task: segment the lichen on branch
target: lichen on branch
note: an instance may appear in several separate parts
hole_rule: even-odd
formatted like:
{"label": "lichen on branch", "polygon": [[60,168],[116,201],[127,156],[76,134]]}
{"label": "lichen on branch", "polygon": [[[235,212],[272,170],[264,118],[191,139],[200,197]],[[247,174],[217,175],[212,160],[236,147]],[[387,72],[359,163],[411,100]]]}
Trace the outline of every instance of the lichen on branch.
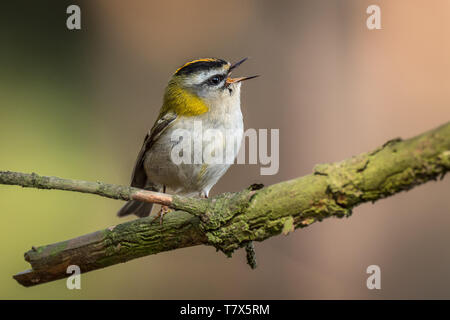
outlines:
{"label": "lichen on branch", "polygon": [[334,163],[316,165],[312,174],[259,189],[251,188],[235,193],[226,193],[207,199],[190,198],[95,182],[72,180],[4,171],[0,171],[0,183],[45,189],[57,189],[90,193],[115,199],[128,200],[132,199],[168,205],[177,210],[166,214],[163,226],[152,222],[152,218],[138,219],[60,243],[34,248],[25,254],[25,258],[31,265],[32,269],[15,275],[15,279],[23,285],[28,286],[47,282],[66,277],[66,267],[75,263],[84,272],[102,268],[143,256],[199,244],[211,245],[230,256],[235,249],[246,247],[249,261],[254,261],[252,249],[253,241],[261,241],[281,233],[288,234],[296,229],[305,227],[329,217],[349,217],[354,207],[368,201],[375,201],[412,188],[417,185],[443,177],[450,169],[450,122],[440,127],[408,140],[394,139],[373,151],[355,156],[349,159]]}

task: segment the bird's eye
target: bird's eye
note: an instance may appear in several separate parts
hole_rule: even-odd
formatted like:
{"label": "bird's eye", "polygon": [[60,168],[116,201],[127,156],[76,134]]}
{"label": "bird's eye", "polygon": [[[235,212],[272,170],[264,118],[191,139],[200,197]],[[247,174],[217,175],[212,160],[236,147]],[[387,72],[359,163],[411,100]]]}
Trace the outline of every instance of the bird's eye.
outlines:
{"label": "bird's eye", "polygon": [[223,76],[221,75],[216,75],[212,76],[212,77],[208,79],[208,84],[212,85],[216,85],[220,83],[223,79]]}

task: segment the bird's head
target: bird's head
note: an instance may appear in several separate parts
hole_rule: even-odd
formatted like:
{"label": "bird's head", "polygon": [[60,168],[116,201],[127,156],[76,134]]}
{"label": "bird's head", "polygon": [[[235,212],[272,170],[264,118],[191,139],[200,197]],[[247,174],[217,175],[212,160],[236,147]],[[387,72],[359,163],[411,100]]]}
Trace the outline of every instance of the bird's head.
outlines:
{"label": "bird's head", "polygon": [[234,64],[221,59],[211,58],[204,59],[199,59],[188,62],[176,70],[167,86],[164,98],[164,108],[175,111],[178,115],[195,116],[208,111],[211,107],[223,105],[229,100],[239,99],[241,81],[252,79],[258,76],[231,78],[231,72],[248,59],[246,58]]}

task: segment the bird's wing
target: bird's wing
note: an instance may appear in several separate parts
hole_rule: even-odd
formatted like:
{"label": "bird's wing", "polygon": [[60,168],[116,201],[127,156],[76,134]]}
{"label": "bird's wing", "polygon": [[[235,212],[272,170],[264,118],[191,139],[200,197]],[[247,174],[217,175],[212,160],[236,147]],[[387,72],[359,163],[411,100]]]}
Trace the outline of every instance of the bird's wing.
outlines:
{"label": "bird's wing", "polygon": [[165,130],[176,120],[177,116],[174,112],[167,112],[159,117],[159,119],[155,123],[153,127],[147,134],[145,138],[141,149],[138,155],[135,166],[133,170],[131,182],[132,187],[144,188],[147,183],[147,175],[145,171],[144,164],[145,155],[147,151],[151,149],[151,148],[154,143]]}

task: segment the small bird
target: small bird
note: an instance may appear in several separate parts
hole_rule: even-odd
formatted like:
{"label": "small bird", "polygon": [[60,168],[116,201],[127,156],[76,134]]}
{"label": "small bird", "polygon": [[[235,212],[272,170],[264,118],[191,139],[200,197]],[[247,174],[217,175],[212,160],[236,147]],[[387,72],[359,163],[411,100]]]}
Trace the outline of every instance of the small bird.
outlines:
{"label": "small bird", "polygon": [[[242,81],[252,79],[258,76],[231,78],[231,72],[248,59],[246,58],[234,64],[221,59],[211,58],[206,58],[190,61],[178,68],[169,81],[164,94],[163,103],[156,121],[152,128],[147,134],[137,159],[132,175],[131,186],[148,190],[160,192],[170,192],[181,195],[207,198],[210,190],[226,172],[236,157],[240,147],[243,135],[243,118],[240,105],[240,90]],[[133,200],[127,202],[118,212],[118,216],[125,216],[133,213],[139,217],[148,216],[151,212],[153,204]],[[206,139],[203,133],[209,129],[221,130],[230,140],[236,142],[232,149],[226,147],[225,139]],[[180,147],[179,143],[192,144],[192,148],[183,149],[181,154],[195,160],[189,163],[173,161],[173,148]],[[233,160],[214,163],[205,160],[205,151],[214,154],[226,154]],[[191,133],[191,142],[182,141],[185,137],[177,141],[174,137],[180,130]],[[163,205],[155,219],[159,217],[161,224],[164,215],[169,209]],[[194,127],[200,123],[203,130],[199,133]],[[194,146],[200,142],[200,148]]]}

